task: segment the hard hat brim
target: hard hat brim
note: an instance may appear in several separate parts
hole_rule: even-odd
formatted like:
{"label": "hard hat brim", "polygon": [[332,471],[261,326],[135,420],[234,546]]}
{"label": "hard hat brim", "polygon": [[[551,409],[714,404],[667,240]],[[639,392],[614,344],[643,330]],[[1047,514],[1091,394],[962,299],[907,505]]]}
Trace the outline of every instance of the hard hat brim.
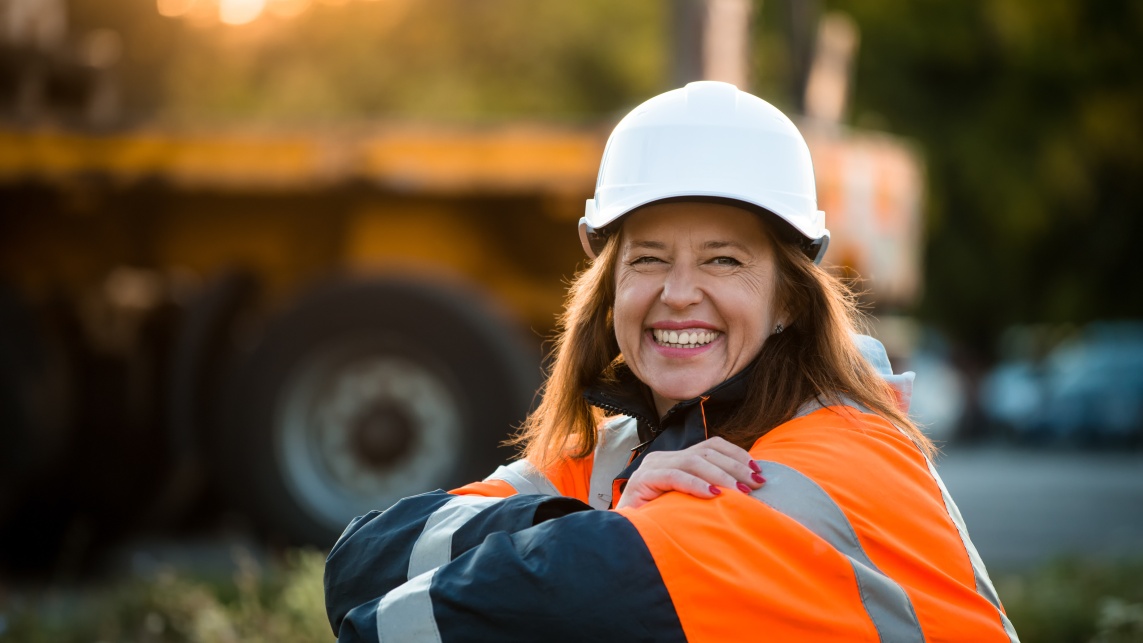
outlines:
{"label": "hard hat brim", "polygon": [[[801,219],[794,217],[788,217],[766,205],[717,191],[683,190],[640,199],[634,199],[628,202],[614,204],[603,212],[598,210],[594,199],[587,199],[584,216],[579,220],[579,236],[585,252],[592,259],[596,258],[602,250],[608,238],[618,227],[626,216],[645,206],[668,201],[709,200],[724,202],[760,212],[776,219],[798,234],[804,242],[803,248],[815,264],[820,264],[828,247],[830,236],[829,230],[821,226],[812,231],[802,229],[797,223]],[[817,210],[817,221],[824,221],[824,212]]]}

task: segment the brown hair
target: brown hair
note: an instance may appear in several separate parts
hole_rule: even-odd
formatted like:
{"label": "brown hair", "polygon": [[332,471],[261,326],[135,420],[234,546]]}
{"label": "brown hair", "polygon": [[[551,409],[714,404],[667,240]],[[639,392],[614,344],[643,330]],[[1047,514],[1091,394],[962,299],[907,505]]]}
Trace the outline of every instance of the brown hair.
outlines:
{"label": "brown hair", "polygon": [[[782,305],[790,322],[782,333],[771,335],[764,343],[747,387],[747,395],[737,414],[713,432],[746,449],[773,428],[793,418],[803,404],[816,398],[825,405],[840,403],[843,396],[875,412],[902,429],[929,457],[936,451],[929,440],[898,407],[892,388],[876,373],[854,343],[852,333],[866,325],[853,293],[841,280],[814,264],[781,223],[775,226],[774,214],[762,213],[764,225],[773,242],[777,271],[776,300]],[[612,307],[615,297],[615,267],[623,228],[611,236],[597,258],[572,281],[552,349],[553,360],[539,406],[525,421],[511,443],[522,446],[524,457],[543,468],[563,457],[582,458],[592,453],[596,445],[596,427],[605,414],[589,405],[581,394],[586,387],[612,374],[614,367],[622,361],[613,326]]]}

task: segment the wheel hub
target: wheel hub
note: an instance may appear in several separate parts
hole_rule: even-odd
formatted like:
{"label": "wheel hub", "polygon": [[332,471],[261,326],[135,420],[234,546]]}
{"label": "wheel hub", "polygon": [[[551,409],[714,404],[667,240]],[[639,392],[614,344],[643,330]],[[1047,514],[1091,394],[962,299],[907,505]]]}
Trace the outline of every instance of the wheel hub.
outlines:
{"label": "wheel hub", "polygon": [[424,364],[367,343],[348,340],[320,351],[298,367],[298,373],[283,396],[278,454],[286,483],[301,503],[333,526],[374,507],[394,502],[411,490],[439,486],[461,457],[457,447],[463,442],[463,423],[457,398],[440,372]]}
{"label": "wheel hub", "polygon": [[351,436],[352,452],[365,466],[375,469],[381,469],[398,460],[410,449],[415,438],[415,421],[401,406],[391,403],[381,402],[371,406],[355,419],[350,430]]}

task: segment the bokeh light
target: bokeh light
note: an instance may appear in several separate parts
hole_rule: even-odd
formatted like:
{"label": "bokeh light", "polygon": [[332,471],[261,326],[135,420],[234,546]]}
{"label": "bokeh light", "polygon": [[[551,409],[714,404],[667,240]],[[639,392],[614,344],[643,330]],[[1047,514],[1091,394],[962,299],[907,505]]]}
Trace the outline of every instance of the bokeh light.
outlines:
{"label": "bokeh light", "polygon": [[157,0],[157,9],[160,15],[167,17],[179,17],[185,15],[191,10],[198,0]]}
{"label": "bokeh light", "polygon": [[282,18],[293,18],[305,12],[311,4],[311,0],[269,0],[266,4],[266,12]]}
{"label": "bokeh light", "polygon": [[219,4],[219,18],[223,23],[231,25],[239,25],[251,22],[258,18],[265,8],[266,0],[221,0]]}

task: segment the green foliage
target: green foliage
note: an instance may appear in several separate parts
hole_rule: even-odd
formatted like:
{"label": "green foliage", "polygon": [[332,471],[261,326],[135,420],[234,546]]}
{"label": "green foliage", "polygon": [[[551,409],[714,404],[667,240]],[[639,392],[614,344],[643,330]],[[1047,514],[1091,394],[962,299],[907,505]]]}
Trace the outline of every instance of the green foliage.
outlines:
{"label": "green foliage", "polygon": [[[224,123],[257,126],[281,124],[315,125],[382,118],[416,119],[435,122],[514,119],[580,121],[625,108],[665,88],[664,44],[668,27],[667,4],[656,0],[551,2],[527,0],[388,0],[384,2],[351,2],[337,6],[315,3],[300,16],[287,20],[268,15],[238,28],[217,24],[203,26],[138,11],[106,11],[107,0],[74,0],[78,21],[86,27],[110,26],[123,32],[127,48],[135,54],[125,65],[134,109],[150,105],[150,117],[169,123],[203,125]],[[157,29],[167,34],[163,40],[149,36]],[[164,61],[157,70],[150,60]],[[147,77],[132,71],[146,68]]]}
{"label": "green foliage", "polygon": [[876,123],[921,141],[929,165],[926,290],[920,314],[980,346],[989,346],[1002,329],[1014,323],[1083,322],[1106,317],[1143,317],[1143,300],[1122,287],[1143,279],[1143,264],[1134,259],[1134,244],[1143,237],[1143,120],[1143,76],[1137,66],[1143,58],[1143,4],[1126,0],[1087,3],[1080,0],[929,0],[904,4],[879,0],[838,0],[830,4],[853,15],[862,29],[854,110],[857,124]]}
{"label": "green foliage", "polygon": [[43,643],[137,642],[142,643],[235,643],[239,642],[304,643],[334,639],[324,613],[322,576],[325,556],[314,550],[291,551],[282,563],[266,571],[250,555],[240,551],[235,554],[236,570],[231,578],[212,578],[166,570],[150,578],[138,578],[101,589],[56,590],[29,600],[10,597],[0,603],[0,642]]}
{"label": "green foliage", "polygon": [[1011,574],[997,579],[997,590],[1018,633],[1024,643],[1124,643],[1143,640],[1143,558],[1112,563],[1084,563],[1077,560],[1058,561],[1024,574]]}

